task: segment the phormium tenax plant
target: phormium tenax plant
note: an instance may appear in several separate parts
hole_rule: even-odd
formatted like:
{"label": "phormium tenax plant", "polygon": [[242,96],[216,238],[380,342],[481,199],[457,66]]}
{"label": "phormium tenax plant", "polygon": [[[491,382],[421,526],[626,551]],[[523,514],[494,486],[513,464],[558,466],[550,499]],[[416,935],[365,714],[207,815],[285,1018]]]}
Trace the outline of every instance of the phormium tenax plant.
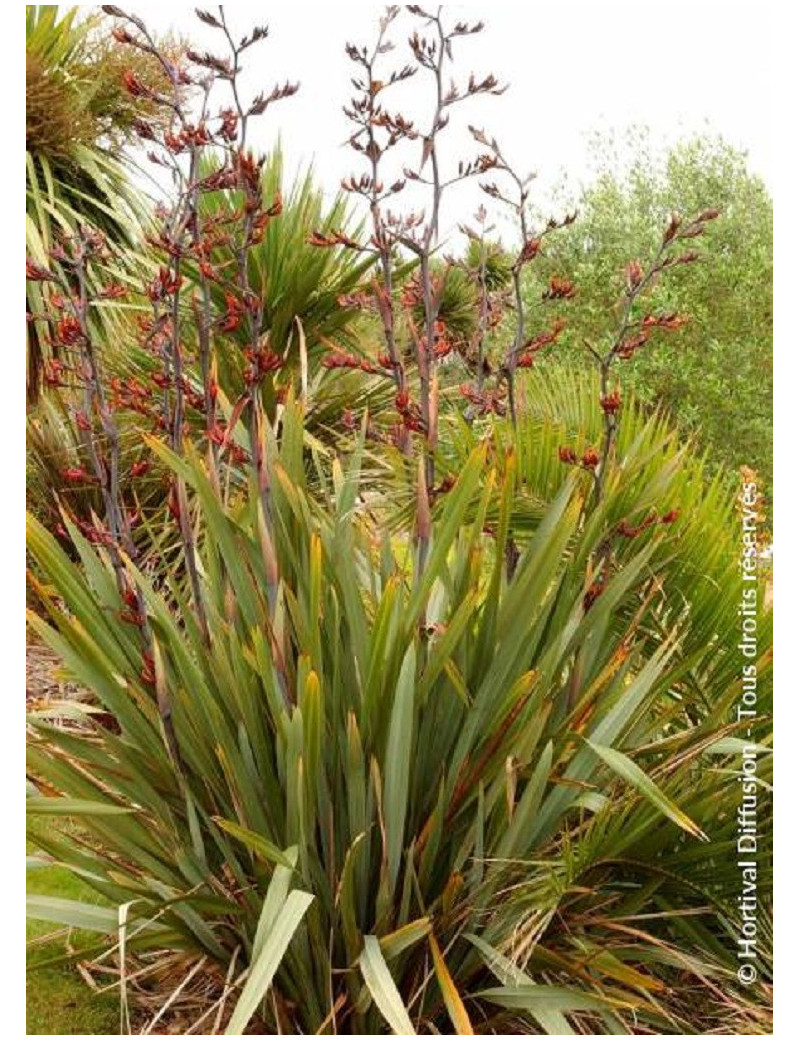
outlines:
{"label": "phormium tenax plant", "polygon": [[[716,214],[672,219],[650,263],[632,262],[606,339],[585,344],[598,364],[594,380],[568,376],[560,387],[536,369],[541,350],[555,351],[580,283],[567,272],[550,277],[529,309],[522,280],[573,212],[533,227],[528,185],[487,130],[470,129],[480,154],[449,166],[451,109],[504,89],[494,75],[459,74],[454,61],[483,27],[415,6],[386,8],[370,45],[347,44],[355,94],[344,108],[360,169],[341,185],[365,207],[362,230],[320,226],[307,237],[316,249],[363,257],[360,280],[339,304],[358,315],[359,351],[335,345],[312,361],[301,333],[280,346],[270,339],[268,273],[252,259],[285,205],[264,187],[264,159],[251,149],[251,121],[299,89],[291,82],[245,99],[240,73],[268,29],[234,34],[224,8],[196,12],[219,46],[167,56],[139,17],[108,6],[118,44],[159,62],[161,86],[124,72],[126,90],[166,115],[136,128],[170,186],[149,233],[153,275],[136,299],[140,344],[150,360],[144,377],[109,376],[90,310],[130,290],[114,280],[101,235],[85,227],[63,236],[47,266],[29,259],[27,276],[47,288],[48,312],[29,316],[52,330],[51,390],[68,398],[84,461],[63,479],[93,487],[100,507],[88,523],[63,507],[58,531],[29,516],[30,583],[42,608],[28,618],[90,699],[35,708],[29,715],[29,815],[68,817],[70,829],[34,827],[31,841],[97,891],[98,904],[32,895],[32,916],[97,933],[99,946],[78,952],[88,971],[118,970],[124,1020],[131,998],[164,994],[150,1029],[183,1000],[197,1008],[192,1033],[601,1033],[714,1030],[728,1015],[744,1028],[763,1021],[764,997],[738,991],[730,933],[736,874],[724,865],[736,830],[735,789],[718,783],[740,732],[730,716],[737,694],[729,649],[738,590],[729,500],[661,418],[642,413],[614,375],[656,332],[679,329],[686,317],[647,309],[647,290],[671,268],[699,258],[685,247]],[[493,238],[495,216],[483,205],[464,229],[463,255],[442,253],[442,198],[475,177],[490,203],[510,213],[520,236],[511,249]],[[132,481],[149,470],[164,480],[163,521],[172,543],[139,516]],[[312,425],[313,404],[345,386],[352,397],[335,432]],[[394,101],[413,78],[430,86],[428,118],[414,118]],[[136,456],[122,463],[118,422],[124,414],[137,422]],[[766,698],[771,657],[765,628],[757,667]],[[233,355],[238,379],[221,388],[220,370]],[[406,24],[406,59],[387,67]],[[354,373],[371,386],[366,405]]]}

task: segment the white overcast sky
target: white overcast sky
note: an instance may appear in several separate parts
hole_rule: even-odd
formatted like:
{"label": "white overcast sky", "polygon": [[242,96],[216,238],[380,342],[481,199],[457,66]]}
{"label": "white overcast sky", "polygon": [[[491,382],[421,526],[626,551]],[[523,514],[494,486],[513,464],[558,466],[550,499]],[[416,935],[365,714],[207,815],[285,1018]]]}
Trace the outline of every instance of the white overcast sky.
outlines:
{"label": "white overcast sky", "polygon": [[[771,50],[774,30],[768,5],[710,0],[555,2],[532,1],[525,5],[496,3],[444,5],[452,19],[482,19],[487,26],[481,35],[457,41],[455,76],[493,72],[510,87],[504,96],[462,106],[466,119],[493,132],[520,170],[536,170],[542,195],[566,171],[569,184],[576,188],[591,175],[588,142],[594,132],[647,124],[656,143],[667,143],[701,130],[715,131],[749,153],[751,169],[772,185],[774,167],[770,117],[773,94]],[[349,78],[355,68],[342,51],[346,42],[369,43],[382,5],[344,4],[314,5],[301,3],[225,4],[228,21],[241,34],[258,22],[269,24],[270,38],[247,53],[245,93],[288,79],[301,81],[300,94],[271,108],[254,126],[254,142],[267,149],[280,134],[290,170],[313,159],[318,180],[333,193],[344,175],[359,169],[357,157],[344,145],[349,129],[341,108],[350,95]],[[174,31],[203,47],[215,47],[218,35],[199,23],[192,7],[172,4],[133,4],[128,7],[157,32]],[[404,11],[395,25],[396,60],[404,63],[409,54],[406,39],[414,19]],[[451,160],[471,154],[475,148],[456,124],[448,137]],[[459,199],[453,198],[445,218],[472,211],[479,197],[474,188],[464,188]],[[420,101],[418,85],[412,91],[411,108]],[[392,94],[386,92],[386,106],[394,108]],[[393,94],[402,105],[403,86]]]}

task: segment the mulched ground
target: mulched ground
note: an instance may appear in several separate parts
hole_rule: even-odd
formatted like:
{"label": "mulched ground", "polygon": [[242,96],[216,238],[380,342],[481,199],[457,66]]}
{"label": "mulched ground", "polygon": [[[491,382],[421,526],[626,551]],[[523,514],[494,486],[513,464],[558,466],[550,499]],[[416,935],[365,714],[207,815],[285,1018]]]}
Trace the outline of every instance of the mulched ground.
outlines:
{"label": "mulched ground", "polygon": [[86,693],[76,684],[65,680],[59,673],[59,664],[57,656],[47,647],[29,633],[26,642],[26,699],[28,706],[44,706],[51,702],[69,699],[81,699]]}

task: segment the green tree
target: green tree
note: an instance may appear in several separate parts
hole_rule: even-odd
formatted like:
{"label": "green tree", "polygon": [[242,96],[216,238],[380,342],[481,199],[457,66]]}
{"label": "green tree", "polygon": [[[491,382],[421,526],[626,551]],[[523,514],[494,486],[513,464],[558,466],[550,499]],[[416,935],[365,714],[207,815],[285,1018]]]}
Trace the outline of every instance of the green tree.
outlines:
{"label": "green tree", "polygon": [[722,212],[709,228],[701,261],[670,272],[653,294],[653,308],[686,313],[691,321],[678,335],[654,340],[625,367],[622,380],[646,403],[665,405],[683,431],[696,433],[700,445],[708,449],[712,459],[734,468],[746,465],[758,469],[771,496],[772,464],[772,200],[762,180],[749,170],[746,156],[718,137],[700,136],[679,144],[660,156],[645,131],[629,137],[630,163],[620,170],[614,138],[599,138],[595,146],[599,175],[577,201],[580,217],[572,227],[550,240],[539,264],[530,266],[526,291],[534,301],[551,274],[569,272],[579,286],[578,296],[565,307],[569,329],[557,351],[562,358],[591,360],[584,341],[595,344],[608,334],[608,314],[621,294],[626,262],[651,256],[671,210],[688,215],[712,206]]}

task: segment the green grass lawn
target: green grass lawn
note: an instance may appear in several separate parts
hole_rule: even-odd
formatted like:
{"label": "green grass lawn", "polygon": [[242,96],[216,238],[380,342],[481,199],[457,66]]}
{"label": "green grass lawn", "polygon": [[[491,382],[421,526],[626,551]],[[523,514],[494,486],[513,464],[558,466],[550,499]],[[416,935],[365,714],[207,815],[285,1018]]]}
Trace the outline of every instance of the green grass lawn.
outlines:
{"label": "green grass lawn", "polygon": [[[43,963],[65,953],[65,940],[63,935],[50,942],[31,948],[28,953],[27,1002],[27,1035],[114,1034],[119,1033],[118,998],[115,992],[99,995],[93,992],[74,967],[69,964],[39,967]],[[97,896],[69,872],[59,867],[37,867],[27,870],[27,892],[74,899],[97,900]],[[57,931],[60,926],[34,921],[27,921],[27,940]],[[70,938],[71,944],[78,948],[85,942],[96,941],[97,937],[84,933],[74,932]]]}

